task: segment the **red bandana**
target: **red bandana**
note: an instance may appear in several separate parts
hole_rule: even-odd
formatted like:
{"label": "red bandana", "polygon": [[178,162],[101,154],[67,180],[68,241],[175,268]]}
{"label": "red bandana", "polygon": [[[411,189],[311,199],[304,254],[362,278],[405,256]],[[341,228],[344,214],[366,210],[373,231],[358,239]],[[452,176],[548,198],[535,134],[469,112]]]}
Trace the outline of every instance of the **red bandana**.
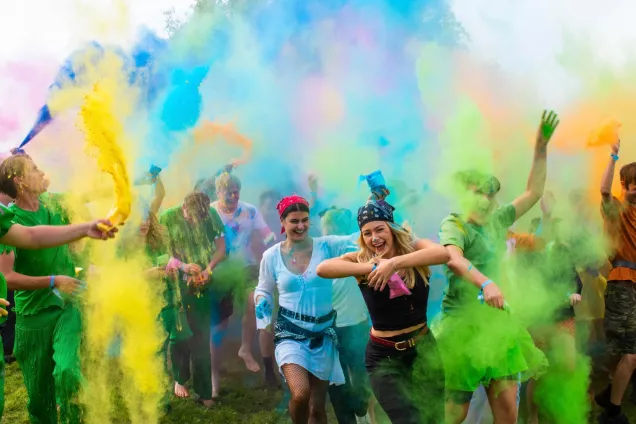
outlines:
{"label": "red bandana", "polygon": [[[278,211],[280,217],[282,217],[283,212],[289,207],[295,204],[302,204],[309,207],[309,203],[303,197],[296,195],[292,195],[283,198],[276,207]],[[281,230],[281,234],[285,233],[284,226]]]}

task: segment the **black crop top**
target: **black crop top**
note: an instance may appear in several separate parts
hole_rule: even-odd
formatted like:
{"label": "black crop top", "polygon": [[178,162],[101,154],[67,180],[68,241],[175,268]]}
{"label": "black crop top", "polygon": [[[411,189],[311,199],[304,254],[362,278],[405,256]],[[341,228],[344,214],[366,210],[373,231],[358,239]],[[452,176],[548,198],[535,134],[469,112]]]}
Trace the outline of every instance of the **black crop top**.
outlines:
{"label": "black crop top", "polygon": [[389,331],[405,329],[419,324],[426,323],[427,319],[427,305],[429,293],[429,286],[415,270],[415,282],[414,287],[410,290],[412,295],[405,295],[390,299],[390,290],[388,285],[381,291],[376,291],[368,286],[366,280],[362,281],[359,286],[371,317],[373,328],[380,331]]}

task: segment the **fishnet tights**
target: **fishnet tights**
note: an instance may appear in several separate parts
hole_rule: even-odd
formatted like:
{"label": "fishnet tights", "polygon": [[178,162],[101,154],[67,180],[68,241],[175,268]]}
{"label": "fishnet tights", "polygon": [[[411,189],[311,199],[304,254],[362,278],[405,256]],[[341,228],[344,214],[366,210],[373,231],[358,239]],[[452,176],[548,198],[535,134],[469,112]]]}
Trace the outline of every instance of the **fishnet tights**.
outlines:
{"label": "fishnet tights", "polygon": [[325,407],[327,391],[329,382],[317,379],[315,376],[297,364],[286,364],[282,366],[282,370],[290,390],[291,396],[289,403],[289,411],[293,424],[327,424],[327,419]]}

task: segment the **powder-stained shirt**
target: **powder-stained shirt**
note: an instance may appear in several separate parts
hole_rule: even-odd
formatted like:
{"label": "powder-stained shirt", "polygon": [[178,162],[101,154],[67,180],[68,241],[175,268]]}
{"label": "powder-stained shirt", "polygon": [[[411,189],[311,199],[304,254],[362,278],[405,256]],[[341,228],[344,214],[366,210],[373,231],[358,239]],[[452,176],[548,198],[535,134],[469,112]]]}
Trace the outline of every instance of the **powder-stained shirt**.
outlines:
{"label": "powder-stained shirt", "polygon": [[226,248],[228,255],[241,260],[247,265],[257,265],[251,241],[252,234],[255,232],[261,232],[265,229],[269,229],[262,216],[256,207],[245,202],[239,201],[235,212],[230,214],[224,213],[217,200],[210,205],[216,210],[224,224]]}
{"label": "powder-stained shirt", "polygon": [[[56,275],[75,276],[75,269],[69,246],[65,245],[57,247],[36,250],[24,249],[15,249],[14,271],[21,274],[36,277]],[[13,221],[24,226],[53,225],[66,225],[70,224],[69,216],[66,209],[63,205],[63,197],[58,194],[45,193],[40,198],[40,204],[37,211],[30,211],[22,209],[14,204],[8,208],[14,215]],[[15,290],[15,309],[17,314],[31,315],[50,307],[63,307],[64,301],[49,288],[27,291]]]}
{"label": "powder-stained shirt", "polygon": [[186,220],[183,214],[182,206],[180,205],[168,209],[163,212],[160,217],[160,223],[165,226],[167,231],[169,240],[170,254],[177,259],[184,263],[193,263],[199,265],[203,270],[207,267],[212,257],[216,250],[215,241],[224,236],[224,225],[216,211],[213,207],[209,207],[209,215],[203,220],[195,224]]}
{"label": "powder-stained shirt", "polygon": [[[2,237],[7,234],[7,233],[13,224],[14,215],[8,208],[1,204],[0,205],[0,237]],[[0,272],[0,298],[5,299],[7,298],[7,282],[3,274]],[[15,248],[8,246],[4,245],[0,245],[0,254],[9,254],[15,250]],[[0,317],[0,324],[6,321],[7,317]]]}
{"label": "powder-stained shirt", "polygon": [[[487,224],[479,225],[463,221],[457,214],[451,214],[442,221],[439,233],[440,243],[445,246],[452,245],[462,249],[465,258],[484,274],[496,282],[499,272],[499,265],[507,249],[506,240],[509,228],[514,222],[516,218],[516,212],[513,205],[506,205],[493,212]],[[444,266],[445,272],[448,282],[448,287],[442,305],[442,310],[447,313],[453,312],[465,305],[478,304],[479,289],[472,284],[455,275],[448,267]]]}
{"label": "powder-stained shirt", "polygon": [[[608,203],[602,202],[601,207],[601,211],[604,221],[604,228],[611,242],[612,251],[611,260],[621,260],[636,263],[636,206],[621,201],[615,197],[612,198]],[[629,281],[636,282],[636,270],[620,267],[616,267],[611,270],[607,279],[609,281]]]}

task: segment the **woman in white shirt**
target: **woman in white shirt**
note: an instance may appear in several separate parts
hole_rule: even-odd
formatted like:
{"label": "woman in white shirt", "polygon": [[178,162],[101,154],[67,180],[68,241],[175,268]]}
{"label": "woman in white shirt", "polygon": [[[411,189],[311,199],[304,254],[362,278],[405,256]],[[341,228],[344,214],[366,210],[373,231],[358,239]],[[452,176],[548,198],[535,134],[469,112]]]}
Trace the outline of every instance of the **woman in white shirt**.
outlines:
{"label": "woman in white shirt", "polygon": [[332,236],[312,238],[307,235],[310,227],[308,202],[302,197],[294,195],[282,199],[277,206],[286,240],[275,245],[265,252],[260,266],[259,283],[254,293],[259,329],[267,327],[271,321],[275,288],[279,293],[279,309],[274,331],[276,360],[290,388],[289,413],[294,424],[306,424],[310,419],[314,423],[328,423],[325,408],[328,384],[345,384],[345,379],[339,361],[336,332],[334,328],[336,316],[332,303],[332,280],[319,277],[315,268],[324,260],[340,256],[355,247],[355,236],[349,237]]}

